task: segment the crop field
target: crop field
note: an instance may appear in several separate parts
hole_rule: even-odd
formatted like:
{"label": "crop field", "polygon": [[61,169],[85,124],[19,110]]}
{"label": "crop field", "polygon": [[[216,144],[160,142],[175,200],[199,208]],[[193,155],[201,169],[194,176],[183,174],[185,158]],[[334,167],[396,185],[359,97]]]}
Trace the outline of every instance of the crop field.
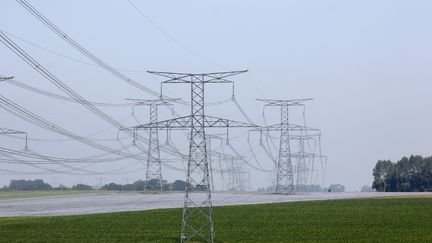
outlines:
{"label": "crop field", "polygon": [[[217,242],[365,242],[432,242],[432,198],[381,198],[379,199],[357,199],[301,202],[215,207],[214,210]],[[0,218],[0,242],[28,241],[39,242],[77,241],[86,242],[178,242],[179,236],[181,209],[159,209],[148,211],[69,216]]]}

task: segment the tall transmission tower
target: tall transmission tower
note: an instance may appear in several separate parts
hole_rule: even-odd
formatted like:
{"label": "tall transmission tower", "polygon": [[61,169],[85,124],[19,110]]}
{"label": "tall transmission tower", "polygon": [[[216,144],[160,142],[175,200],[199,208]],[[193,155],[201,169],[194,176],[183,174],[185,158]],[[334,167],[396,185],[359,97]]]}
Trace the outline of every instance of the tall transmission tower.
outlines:
{"label": "tall transmission tower", "polygon": [[[158,192],[162,194],[163,187],[162,182],[162,173],[160,153],[159,140],[159,134],[157,128],[149,127],[148,130],[149,134],[148,143],[147,160],[145,180],[144,191],[145,193],[154,192]],[[152,99],[148,100],[142,99],[126,99],[135,102],[134,106],[149,106],[150,124],[156,124],[158,121],[158,107],[162,105],[173,105],[169,102],[179,99]]]}
{"label": "tall transmission tower", "polygon": [[279,152],[277,160],[276,177],[276,194],[292,194],[295,192],[294,181],[294,177],[292,161],[293,156],[291,152],[290,141],[290,132],[294,131],[315,130],[311,128],[307,128],[303,126],[299,125],[289,124],[289,106],[303,106],[303,103],[313,99],[305,99],[283,100],[261,99],[256,99],[259,101],[265,102],[265,106],[280,107],[281,111],[281,121],[279,124],[271,125],[261,128],[261,130],[272,131],[279,131],[280,133]]}
{"label": "tall transmission tower", "polygon": [[191,114],[187,116],[136,126],[135,129],[147,129],[151,127],[162,129],[179,129],[190,128],[188,160],[186,182],[187,182],[182,220],[181,237],[181,242],[189,242],[195,240],[202,240],[208,242],[213,242],[215,237],[213,218],[211,191],[206,136],[206,128],[252,127],[258,127],[253,124],[241,122],[215,117],[205,115],[205,84],[228,83],[234,83],[226,78],[246,72],[246,71],[219,72],[213,73],[187,73],[159,72],[149,71],[149,73],[164,77],[169,79],[160,84],[189,84],[191,95]]}

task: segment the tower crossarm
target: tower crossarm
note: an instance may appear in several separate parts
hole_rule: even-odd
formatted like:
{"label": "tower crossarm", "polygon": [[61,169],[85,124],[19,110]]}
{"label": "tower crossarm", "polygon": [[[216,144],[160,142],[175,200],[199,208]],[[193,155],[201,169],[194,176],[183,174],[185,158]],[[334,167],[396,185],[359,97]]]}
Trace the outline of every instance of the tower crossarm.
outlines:
{"label": "tower crossarm", "polygon": [[5,128],[1,128],[0,126],[0,134],[6,135],[7,134],[26,134],[28,133],[24,132],[16,130]]}
{"label": "tower crossarm", "polygon": [[[280,123],[279,124],[275,124],[267,126],[261,127],[254,129],[250,130],[253,131],[280,131],[284,128],[284,124]],[[293,131],[308,131],[319,132],[320,130],[315,128],[307,127],[295,124],[288,124],[288,130]]]}
{"label": "tower crossarm", "polygon": [[291,158],[313,158],[322,157],[324,156],[314,153],[290,153]]}
{"label": "tower crossarm", "polygon": [[25,137],[25,148],[27,151],[28,147],[28,143],[27,136],[28,136],[27,132],[5,128],[0,127],[0,135],[24,135]]}
{"label": "tower crossarm", "polygon": [[232,83],[234,82],[226,79],[226,78],[243,73],[248,71],[246,70],[242,70],[240,71],[219,72],[207,73],[183,73],[169,72],[147,71],[150,73],[167,78],[169,78],[161,83],[192,83],[196,82],[207,83]]}
{"label": "tower crossarm", "polygon": [[289,135],[289,138],[293,140],[301,140],[299,139],[307,140],[311,140],[315,139],[321,135],[319,134],[309,134],[305,135],[305,134],[300,135],[296,134],[297,135]]}
{"label": "tower crossarm", "polygon": [[[148,129],[152,128],[163,129],[183,129],[191,127],[191,116],[186,116],[182,117],[161,121],[154,123],[149,123],[136,126],[132,127],[132,129]],[[237,121],[227,119],[208,116],[204,116],[204,126],[211,128],[241,127],[259,127],[258,125]]]}
{"label": "tower crossarm", "polygon": [[310,98],[307,98],[305,99],[298,99],[284,100],[266,99],[258,99],[256,100],[264,102],[267,103],[264,105],[269,106],[302,106],[304,102],[309,101],[314,99]]}
{"label": "tower crossarm", "polygon": [[144,129],[142,130],[154,128],[159,129],[181,129],[190,128],[191,126],[191,116],[183,116],[185,117],[180,117],[172,119],[165,120],[153,123],[148,123],[132,127],[129,129],[134,129],[139,130]]}
{"label": "tower crossarm", "polygon": [[236,121],[222,118],[213,117],[209,116],[205,116],[205,127],[259,127],[259,126],[254,124]]}
{"label": "tower crossarm", "polygon": [[171,105],[170,101],[171,102],[175,102],[181,99],[155,99],[151,100],[141,99],[133,99],[127,98],[126,100],[134,102],[134,105],[138,106],[139,105],[145,106],[146,105]]}

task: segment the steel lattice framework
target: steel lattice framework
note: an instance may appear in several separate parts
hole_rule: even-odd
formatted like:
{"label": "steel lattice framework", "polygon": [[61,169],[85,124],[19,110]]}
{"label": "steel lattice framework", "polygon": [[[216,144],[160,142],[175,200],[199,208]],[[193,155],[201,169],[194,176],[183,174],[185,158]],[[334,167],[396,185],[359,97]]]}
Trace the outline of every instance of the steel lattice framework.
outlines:
{"label": "steel lattice framework", "polygon": [[[162,184],[162,171],[160,153],[159,140],[159,136],[158,129],[150,126],[148,129],[149,134],[148,141],[147,161],[146,170],[144,191],[145,193],[154,192],[158,192],[162,194],[163,185]],[[154,99],[150,100],[140,99],[126,99],[128,100],[136,102],[134,105],[143,106],[149,106],[150,124],[156,124],[158,121],[158,107],[162,105],[171,105],[170,101],[175,101],[179,99]],[[156,180],[157,184],[153,185],[151,182],[152,180]]]}
{"label": "steel lattice framework", "polygon": [[299,149],[299,155],[297,158],[296,175],[297,173],[296,181],[296,185],[306,185],[307,183],[307,169],[305,151],[304,137],[303,136],[304,131],[302,130],[301,129],[300,134],[298,141]]}
{"label": "steel lattice framework", "polygon": [[228,156],[224,155],[225,159],[228,163],[227,162],[228,186],[228,191],[236,192],[240,192],[245,191],[250,185],[250,172],[243,167],[243,163],[244,159],[243,157],[233,156]]}
{"label": "steel lattice framework", "polygon": [[[312,180],[312,176],[314,168],[314,162],[315,158],[323,156],[320,153],[316,154],[315,152],[309,153],[305,152],[305,141],[309,140],[316,141],[317,139],[320,140],[321,133],[311,134],[307,134],[304,129],[299,129],[300,134],[290,134],[290,140],[294,140],[298,142],[299,148],[298,153],[291,153],[291,158],[295,158],[297,160],[296,173],[297,174],[296,181],[296,185],[308,185],[308,171],[311,175],[310,183]],[[308,168],[306,159],[312,160],[311,168]],[[311,131],[310,129],[307,131]]]}
{"label": "steel lattice framework", "polygon": [[160,84],[171,84],[175,83],[184,84],[190,84],[191,100],[191,114],[188,116],[147,124],[136,126],[135,129],[147,129],[151,127],[157,129],[179,129],[190,128],[188,160],[186,182],[187,182],[182,220],[181,237],[181,242],[188,242],[196,239],[208,242],[213,242],[215,237],[213,219],[211,189],[205,128],[216,128],[243,127],[257,127],[257,125],[253,124],[234,121],[205,115],[205,85],[212,83],[234,83],[226,78],[246,72],[246,71],[219,72],[213,73],[187,73],[159,72],[149,71],[149,73],[164,77],[169,79]]}
{"label": "steel lattice framework", "polygon": [[221,139],[220,137],[213,135],[206,134],[206,146],[207,152],[208,158],[207,156],[209,167],[210,179],[211,191],[214,191],[214,181],[213,164],[213,157],[215,154],[213,150],[212,149],[212,141],[211,143],[212,138]]}
{"label": "steel lattice framework", "polygon": [[292,157],[297,157],[298,161],[303,160],[304,162],[304,142],[303,138],[299,139],[299,145],[300,149],[303,148],[303,151],[299,151],[298,155],[293,155],[290,146],[290,131],[299,131],[301,132],[306,130],[313,131],[319,131],[319,130],[299,125],[289,124],[289,106],[303,106],[303,103],[312,99],[277,100],[267,99],[256,99],[259,101],[265,102],[265,106],[276,106],[281,108],[281,123],[264,127],[261,130],[272,131],[280,131],[280,137],[279,150],[278,155],[276,173],[276,194],[292,194],[295,192],[293,167],[292,162]]}

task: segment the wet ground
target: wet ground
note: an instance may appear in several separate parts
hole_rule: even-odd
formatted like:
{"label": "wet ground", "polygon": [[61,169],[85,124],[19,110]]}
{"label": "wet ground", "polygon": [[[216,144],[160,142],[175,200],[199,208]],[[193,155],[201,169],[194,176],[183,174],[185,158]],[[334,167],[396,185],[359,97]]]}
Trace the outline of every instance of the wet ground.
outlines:
{"label": "wet ground", "polygon": [[[28,198],[4,199],[0,200],[0,217],[29,216],[73,215],[129,211],[135,211],[168,208],[179,208],[183,207],[184,199],[184,193],[172,193],[160,195],[149,195],[136,192],[124,193],[114,193],[102,193],[75,195],[66,195]],[[283,195],[252,193],[212,193],[213,206],[251,204],[268,203],[322,200],[364,198],[377,197],[431,197],[432,193],[379,193],[375,192],[369,193],[312,193],[292,195]]]}

